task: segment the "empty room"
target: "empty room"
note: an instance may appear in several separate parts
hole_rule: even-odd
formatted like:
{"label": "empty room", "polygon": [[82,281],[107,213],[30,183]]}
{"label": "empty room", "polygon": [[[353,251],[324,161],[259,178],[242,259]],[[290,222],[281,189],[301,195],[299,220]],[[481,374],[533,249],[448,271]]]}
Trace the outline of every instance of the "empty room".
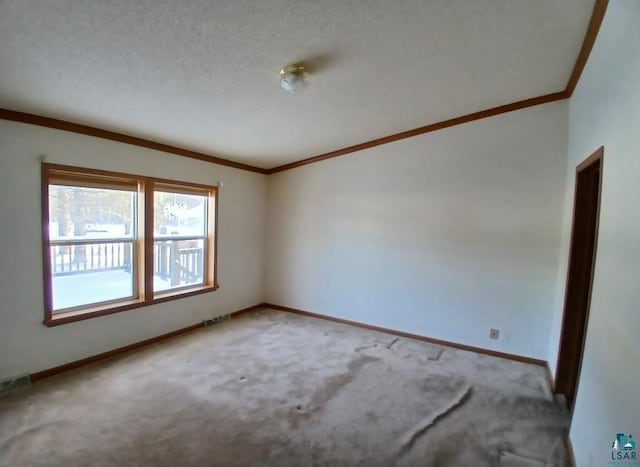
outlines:
{"label": "empty room", "polygon": [[367,0],[339,1],[251,0],[0,0],[0,466],[640,466],[640,316],[636,310],[640,301],[640,3],[636,0]]}

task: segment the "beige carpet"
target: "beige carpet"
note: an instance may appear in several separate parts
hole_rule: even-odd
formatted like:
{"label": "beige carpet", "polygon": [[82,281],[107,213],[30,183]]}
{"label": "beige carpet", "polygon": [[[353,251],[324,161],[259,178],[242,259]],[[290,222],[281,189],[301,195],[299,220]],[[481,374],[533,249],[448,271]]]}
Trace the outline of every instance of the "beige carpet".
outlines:
{"label": "beige carpet", "polygon": [[282,312],[265,309],[66,374],[0,396],[0,466],[453,466],[525,466],[564,465],[565,453],[562,441],[569,415],[551,399],[544,368],[416,341]]}

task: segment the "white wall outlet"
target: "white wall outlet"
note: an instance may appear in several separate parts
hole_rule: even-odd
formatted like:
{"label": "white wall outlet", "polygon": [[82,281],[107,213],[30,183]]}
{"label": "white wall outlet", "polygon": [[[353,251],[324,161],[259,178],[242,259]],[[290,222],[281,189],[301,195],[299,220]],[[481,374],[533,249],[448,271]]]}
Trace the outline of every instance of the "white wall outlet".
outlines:
{"label": "white wall outlet", "polygon": [[490,339],[498,340],[500,332],[499,329],[497,329],[491,328],[490,331],[489,335]]}

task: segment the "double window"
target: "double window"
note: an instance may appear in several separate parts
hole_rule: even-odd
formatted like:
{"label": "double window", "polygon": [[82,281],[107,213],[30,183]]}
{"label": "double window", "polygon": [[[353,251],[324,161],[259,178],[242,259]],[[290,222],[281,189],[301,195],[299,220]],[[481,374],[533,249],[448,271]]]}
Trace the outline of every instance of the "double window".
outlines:
{"label": "double window", "polygon": [[215,235],[217,187],[49,164],[43,164],[43,223],[45,324],[53,325],[130,309],[185,296],[212,291],[217,289]]}

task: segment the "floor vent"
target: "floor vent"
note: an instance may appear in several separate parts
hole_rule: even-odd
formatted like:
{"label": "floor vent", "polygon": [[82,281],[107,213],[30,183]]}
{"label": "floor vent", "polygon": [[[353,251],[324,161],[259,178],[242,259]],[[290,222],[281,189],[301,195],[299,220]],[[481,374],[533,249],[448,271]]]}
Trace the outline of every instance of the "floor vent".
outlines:
{"label": "floor vent", "polygon": [[0,382],[0,392],[7,392],[16,389],[29,386],[31,385],[30,375],[21,375],[23,376],[18,376],[4,380]]}
{"label": "floor vent", "polygon": [[204,328],[205,327],[207,327],[215,325],[230,319],[230,314],[226,314],[226,315],[219,316],[211,319],[207,319],[203,321]]}

